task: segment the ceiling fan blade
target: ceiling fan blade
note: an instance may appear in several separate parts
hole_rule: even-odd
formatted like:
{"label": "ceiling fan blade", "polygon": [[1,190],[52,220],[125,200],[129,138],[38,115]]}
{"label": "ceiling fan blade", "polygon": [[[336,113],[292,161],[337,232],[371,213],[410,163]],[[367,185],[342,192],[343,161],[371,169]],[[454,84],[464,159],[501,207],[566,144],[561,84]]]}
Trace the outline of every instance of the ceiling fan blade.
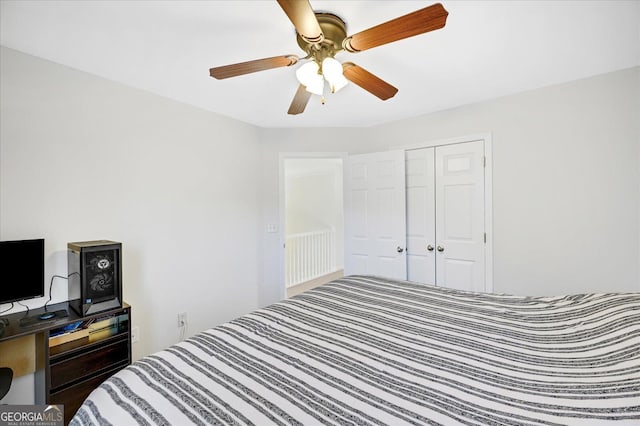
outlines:
{"label": "ceiling fan blade", "polygon": [[261,59],[223,66],[211,68],[210,71],[210,76],[219,79],[223,79],[251,73],[275,68],[289,66],[294,64],[298,61],[298,57],[294,55],[286,55],[282,56]]}
{"label": "ceiling fan blade", "polygon": [[278,3],[287,15],[301,37],[308,42],[313,43],[318,43],[322,41],[324,37],[314,11],[311,6],[308,0],[278,0]]}
{"label": "ceiling fan blade", "polygon": [[445,26],[448,13],[440,3],[435,4],[370,28],[345,39],[343,45],[346,50],[352,52],[358,52],[389,43],[439,29]]}
{"label": "ceiling fan blade", "polygon": [[343,74],[348,80],[359,86],[382,100],[386,100],[394,96],[399,90],[383,80],[357,65],[351,62],[345,62],[343,65]]}
{"label": "ceiling fan blade", "polygon": [[300,84],[288,110],[288,114],[292,115],[296,115],[302,113],[305,109],[308,102],[311,96],[311,93],[307,91],[304,85]]}

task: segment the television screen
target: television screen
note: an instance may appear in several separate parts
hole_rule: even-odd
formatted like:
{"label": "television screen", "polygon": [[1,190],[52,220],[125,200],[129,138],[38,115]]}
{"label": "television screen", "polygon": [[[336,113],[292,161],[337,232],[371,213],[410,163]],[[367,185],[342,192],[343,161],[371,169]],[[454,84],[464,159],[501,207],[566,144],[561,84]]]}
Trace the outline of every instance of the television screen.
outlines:
{"label": "television screen", "polygon": [[44,239],[34,239],[30,240],[10,241],[0,241],[0,304],[8,303],[26,299],[44,296]]}

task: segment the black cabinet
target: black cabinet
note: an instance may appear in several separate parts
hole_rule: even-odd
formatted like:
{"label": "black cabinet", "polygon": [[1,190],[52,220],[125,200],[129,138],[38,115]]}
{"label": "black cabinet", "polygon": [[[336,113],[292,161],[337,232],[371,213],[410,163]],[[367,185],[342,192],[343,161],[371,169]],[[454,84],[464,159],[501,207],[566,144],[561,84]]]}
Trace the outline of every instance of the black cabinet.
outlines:
{"label": "black cabinet", "polygon": [[[126,306],[120,309],[115,309],[78,319],[56,328],[48,330],[46,338],[42,341],[46,346],[42,352],[45,354],[44,365],[44,378],[45,400],[47,404],[63,404],[65,409],[65,424],[70,420],[89,393],[107,378],[131,363],[130,307]],[[73,332],[65,332],[65,326],[80,324]],[[62,335],[54,335],[62,330]]]}

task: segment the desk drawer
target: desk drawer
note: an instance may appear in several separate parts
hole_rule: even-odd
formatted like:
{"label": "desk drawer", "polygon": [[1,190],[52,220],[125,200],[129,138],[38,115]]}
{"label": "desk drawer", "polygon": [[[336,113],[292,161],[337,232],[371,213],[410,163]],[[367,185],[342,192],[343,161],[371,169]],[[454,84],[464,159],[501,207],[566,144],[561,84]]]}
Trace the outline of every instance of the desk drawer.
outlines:
{"label": "desk drawer", "polygon": [[122,366],[76,384],[72,386],[50,395],[47,401],[48,404],[64,404],[65,424],[68,424],[72,416],[73,416],[84,401],[87,396],[105,380],[127,365]]}
{"label": "desk drawer", "polygon": [[73,382],[105,369],[111,368],[115,365],[123,362],[128,364],[129,356],[129,351],[128,340],[125,339],[111,343],[107,345],[98,347],[92,350],[51,364],[50,368],[51,388],[52,390]]}

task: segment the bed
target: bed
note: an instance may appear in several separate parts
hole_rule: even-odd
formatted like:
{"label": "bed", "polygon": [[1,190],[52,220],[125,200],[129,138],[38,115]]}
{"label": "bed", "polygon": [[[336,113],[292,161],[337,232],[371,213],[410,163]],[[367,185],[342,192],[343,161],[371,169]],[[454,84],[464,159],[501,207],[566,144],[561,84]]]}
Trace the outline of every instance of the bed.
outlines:
{"label": "bed", "polygon": [[637,424],[640,420],[640,293],[583,294],[557,297],[524,297],[466,292],[369,276],[349,276],[256,311],[204,332],[138,361],[111,377],[91,394],[72,419],[71,425],[108,424],[116,425],[147,424],[359,425],[512,424],[565,424],[588,425],[614,421],[618,424]]}

